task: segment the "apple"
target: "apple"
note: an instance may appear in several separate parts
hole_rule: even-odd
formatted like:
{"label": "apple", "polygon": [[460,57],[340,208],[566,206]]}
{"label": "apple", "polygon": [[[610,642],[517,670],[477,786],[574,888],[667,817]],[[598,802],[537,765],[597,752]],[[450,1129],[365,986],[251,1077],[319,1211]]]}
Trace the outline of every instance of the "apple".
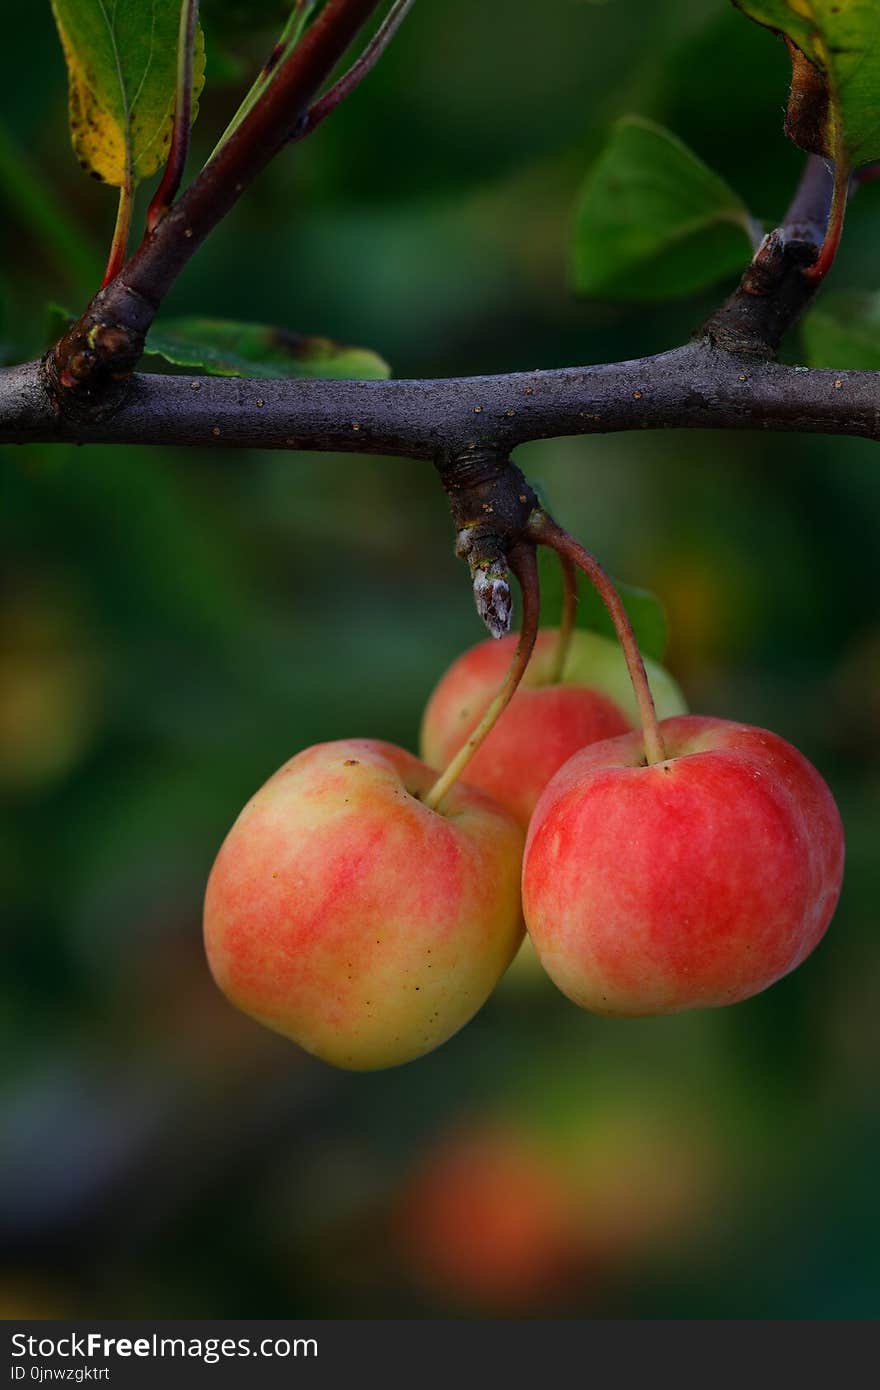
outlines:
{"label": "apple", "polygon": [[481,1007],[514,955],[524,935],[519,887],[524,834],[512,817],[477,789],[456,784],[436,812],[422,803],[437,774],[409,753],[391,744],[364,739],[319,744],[298,754],[275,773],[245,807],[218,853],[205,893],[204,934],[209,966],[220,989],[243,1011],[327,1062],[352,1070],[378,1069],[409,1061],[433,1049],[460,1029]]}
{"label": "apple", "polygon": [[530,937],[546,971],[571,1001],[596,1013],[638,1016],[729,1004],[752,996],[793,970],[814,949],[828,926],[840,892],[844,853],[843,831],[835,801],[819,773],[793,746],[768,731],[715,718],[688,716],[665,720],[660,727],[668,757],[646,766],[642,736],[638,732],[589,746],[571,758],[549,783],[536,808],[529,831],[523,870],[523,904]]}
{"label": "apple", "polygon": [[[585,745],[627,732],[638,724],[637,707],[620,644],[592,631],[574,630],[561,681],[554,681],[553,672],[558,633],[552,629],[543,629],[522,682],[503,715],[467,767],[464,778],[484,790],[509,809],[526,828],[544,786],[567,759]],[[511,635],[499,641],[488,640],[467,651],[453,663],[432,693],[425,711],[421,733],[421,751],[425,762],[442,769],[468,738],[500,686],[512,658],[517,639]],[[658,663],[645,662],[660,717],[684,712],[686,705],[673,679]]]}

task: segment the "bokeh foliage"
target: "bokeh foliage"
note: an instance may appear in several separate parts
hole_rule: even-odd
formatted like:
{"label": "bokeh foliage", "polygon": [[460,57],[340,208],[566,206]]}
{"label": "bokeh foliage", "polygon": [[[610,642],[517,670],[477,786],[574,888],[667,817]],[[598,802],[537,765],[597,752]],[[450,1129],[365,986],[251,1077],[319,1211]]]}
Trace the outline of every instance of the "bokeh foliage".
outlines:
{"label": "bokeh foliage", "polygon": [[[159,449],[35,448],[3,451],[0,517],[4,600],[0,631],[3,923],[0,1305],[10,1314],[360,1316],[539,1313],[622,1316],[865,1317],[878,1311],[877,1066],[880,1048],[877,819],[880,808],[880,612],[876,581],[880,479],[875,446],[855,440],[689,433],[531,444],[519,457],[555,511],[623,580],[661,593],[669,615],[669,662],[697,709],[768,725],[804,748],[841,801],[850,854],[842,903],[825,944],[792,978],[734,1010],[631,1023],[590,1019],[525,969],[511,976],[474,1024],[433,1056],[395,1072],[350,1078],[309,1061],[232,1011],[212,987],[201,955],[199,914],[204,880],[220,839],[250,792],[294,750],[319,739],[368,734],[414,746],[422,705],[436,677],[462,647],[481,638],[439,486],[429,467],[401,460]],[[647,307],[576,302],[568,290],[568,239],[577,193],[615,118],[633,111],[674,131],[768,223],[784,210],[802,159],[780,130],[788,61],[783,47],[720,0],[549,0],[537,21],[532,0],[420,3],[380,68],[317,136],[274,165],[196,259],[171,295],[167,312],[270,323],[375,347],[400,376],[612,360],[681,342],[723,293]],[[46,4],[9,29],[3,53],[1,342],[7,362],[45,346],[47,301],[85,302],[112,228],[113,195],[81,178],[67,144],[65,72]],[[272,37],[253,33],[254,7],[205,1],[209,75],[195,145],[207,155]],[[867,187],[853,204],[834,289],[874,288],[880,189]]]}

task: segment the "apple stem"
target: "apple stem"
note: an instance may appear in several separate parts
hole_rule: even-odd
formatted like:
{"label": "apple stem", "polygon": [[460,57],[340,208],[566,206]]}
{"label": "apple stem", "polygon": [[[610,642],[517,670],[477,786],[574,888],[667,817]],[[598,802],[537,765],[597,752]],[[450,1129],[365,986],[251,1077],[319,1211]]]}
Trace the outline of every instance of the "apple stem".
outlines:
{"label": "apple stem", "polygon": [[550,682],[556,684],[562,680],[575,625],[578,601],[577,578],[577,570],[572,560],[567,556],[557,552],[563,575],[563,597],[559,631],[550,674]]}
{"label": "apple stem", "polygon": [[424,798],[424,804],[436,812],[454,784],[461,776],[478,749],[488,736],[515,693],[531,658],[537,635],[540,617],[540,598],[535,547],[529,543],[516,546],[509,556],[509,563],[519,583],[522,595],[522,618],[519,639],[511,662],[502,685],[473,732],[442,773]]}
{"label": "apple stem", "polygon": [[667,757],[643,658],[626,610],[612,580],[596,557],[582,546],[545,513],[536,511],[530,523],[531,535],[584,572],[596,590],[610,616],[623,652],[638,707],[646,757],[649,764],[664,761]]}

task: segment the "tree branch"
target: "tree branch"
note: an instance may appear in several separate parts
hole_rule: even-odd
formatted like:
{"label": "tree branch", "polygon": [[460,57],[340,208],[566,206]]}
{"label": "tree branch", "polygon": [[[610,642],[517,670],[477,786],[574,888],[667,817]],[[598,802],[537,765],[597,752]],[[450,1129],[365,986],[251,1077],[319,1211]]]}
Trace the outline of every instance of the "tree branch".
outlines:
{"label": "tree branch", "polygon": [[[803,273],[815,260],[827,223],[833,181],[825,162],[811,156],[783,224],[765,238],[735,291],[692,343],[655,356],[599,366],[466,378],[376,382],[263,380],[131,374],[118,389],[100,392],[81,410],[59,409],[56,378],[50,361],[0,371],[0,443],[56,442],[182,445],[369,453],[433,460],[441,471],[472,569],[479,606],[490,627],[503,629],[510,538],[522,529],[534,505],[533,493],[508,457],[517,446],[535,439],[645,429],[691,428],[802,431],[880,439],[880,373],[781,366],[773,360],[781,337],[810,301],[817,285]],[[224,203],[209,205],[213,166],[223,164],[226,199],[230,167],[254,174],[275,152],[265,147],[256,165],[251,124],[273,119],[276,141],[280,133],[268,99],[256,105],[196,182],[169,214],[77,329],[92,321],[87,346],[106,345],[108,360],[120,361],[120,327],[106,321],[107,304],[116,305],[128,329],[134,323],[142,341],[157,301],[191,251],[223,214]],[[345,29],[315,26],[305,37],[324,41],[320,59],[309,59],[295,89],[303,112],[330,50],[338,51]],[[332,0],[322,15],[343,16],[354,34],[376,0]],[[175,249],[182,225],[191,223],[193,235]],[[157,249],[170,225],[170,249]],[[409,7],[399,2],[391,11],[396,19]]]}
{"label": "tree branch", "polygon": [[132,371],[142,353],[145,336],[161,302],[192,255],[259,174],[289,140],[317,93],[382,0],[330,0],[255,106],[165,216],[147,236],[120,274],[96,296],[80,320],[61,340],[47,360],[49,386],[60,400],[78,391],[87,404]]}
{"label": "tree branch", "polygon": [[502,454],[532,439],[636,430],[679,428],[796,431],[880,438],[880,372],[819,370],[787,366],[722,351],[709,342],[699,341],[658,355],[614,364],[496,376],[406,381],[285,381],[139,374],[132,377],[118,403],[78,420],[57,413],[40,362],[0,371],[0,443],[135,443],[371,453],[432,460],[482,448]]}
{"label": "tree branch", "polygon": [[763,239],[736,290],[705,324],[702,334],[716,346],[727,351],[774,357],[787,330],[801,317],[821,285],[821,277],[810,276],[824,245],[835,188],[834,175],[826,160],[811,154],[805,164],[802,178],[781,224]]}
{"label": "tree branch", "polygon": [[834,173],[826,159],[812,153],[806,159],[800,181],[783,219],[780,230],[786,240],[799,241],[813,245],[818,250],[824,240],[834,189]]}

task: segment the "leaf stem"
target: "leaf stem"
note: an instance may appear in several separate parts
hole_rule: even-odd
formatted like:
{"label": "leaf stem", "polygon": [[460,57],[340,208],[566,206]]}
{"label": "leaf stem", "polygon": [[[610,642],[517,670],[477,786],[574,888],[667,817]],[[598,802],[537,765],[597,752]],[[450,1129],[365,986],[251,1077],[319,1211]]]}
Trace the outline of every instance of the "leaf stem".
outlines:
{"label": "leaf stem", "polygon": [[[257,176],[288,142],[291,133],[382,0],[327,0],[290,55],[277,65],[273,78],[228,140],[213,156],[175,203],[174,215],[165,217],[125,263],[125,279],[108,283],[55,348],[48,368],[55,390],[97,391],[100,385],[116,379],[117,358],[129,373],[143,350],[143,342],[154,315],[173,283],[214,227],[224,218]],[[95,329],[110,323],[123,331],[114,336],[121,346],[93,353],[89,343]],[[78,372],[70,371],[71,361],[77,362]]]}
{"label": "leaf stem", "polygon": [[550,675],[550,682],[554,684],[559,683],[562,679],[575,625],[578,604],[577,569],[571,558],[567,555],[557,552],[563,575],[563,598],[560,625]]}
{"label": "leaf stem", "polygon": [[133,179],[130,168],[126,172],[125,180],[120,188],[117,216],[107,265],[102,282],[102,288],[106,287],[117,276],[125,261],[131,227],[134,196]]}
{"label": "leaf stem", "polygon": [[545,513],[537,513],[529,526],[535,539],[568,559],[586,574],[608,611],[621,645],[638,707],[647,760],[649,764],[664,761],[667,756],[643,659],[629,617],[613,582],[596,557],[560,527]]}
{"label": "leaf stem", "polygon": [[522,595],[522,618],[519,639],[509,668],[501,687],[471,735],[440,776],[424,799],[424,804],[436,811],[493,728],[515,693],[530,660],[536,640],[540,616],[540,598],[535,548],[529,544],[519,546],[510,554],[509,563],[519,582]]}
{"label": "leaf stem", "polygon": [[146,222],[148,232],[152,232],[165,215],[173,203],[181,184],[189,150],[193,102],[193,68],[195,39],[198,22],[199,0],[182,0],[178,38],[176,96],[171,143],[168,158],[162,179],[148,208]]}
{"label": "leaf stem", "polygon": [[841,157],[835,161],[832,195],[826,230],[817,258],[804,272],[806,277],[813,282],[819,282],[824,279],[834,262],[841,240],[847,206],[850,181],[850,171],[847,161]]}

